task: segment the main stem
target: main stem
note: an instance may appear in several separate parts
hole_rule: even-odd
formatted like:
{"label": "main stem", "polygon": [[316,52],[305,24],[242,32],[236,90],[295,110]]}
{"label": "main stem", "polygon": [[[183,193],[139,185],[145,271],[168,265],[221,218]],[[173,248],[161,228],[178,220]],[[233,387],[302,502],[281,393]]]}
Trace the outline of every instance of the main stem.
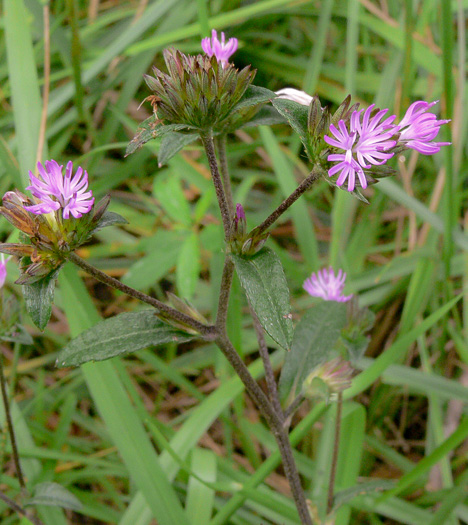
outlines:
{"label": "main stem", "polygon": [[295,191],[286,198],[266,219],[249,234],[250,237],[255,234],[261,234],[271,226],[292,204],[298,200],[301,195],[305,193],[316,181],[319,178],[320,174],[319,168],[314,167],[308,177],[297,187]]}
{"label": "main stem", "polygon": [[201,139],[203,143],[208,160],[213,181],[222,218],[224,231],[226,240],[230,241],[231,231],[232,216],[227,202],[222,180],[219,172],[212,134],[202,134]]}
{"label": "main stem", "polygon": [[12,421],[10,406],[6,385],[3,363],[3,356],[0,354],[0,385],[3,404],[12,448],[12,454],[18,479],[21,488],[24,492],[26,488],[25,482],[20,463],[19,455],[17,447],[16,438]]}
{"label": "main stem", "polygon": [[278,415],[280,415],[284,424],[284,415],[279,398],[277,386],[274,375],[269,354],[264,335],[263,328],[254,310],[249,302],[250,311],[253,321],[254,328],[259,346],[259,351],[263,362],[268,391],[271,401]]}
{"label": "main stem", "polygon": [[84,270],[98,280],[102,282],[150,305],[167,315],[171,319],[184,324],[195,330],[204,336],[209,339],[214,339],[216,334],[215,327],[210,325],[206,325],[181,312],[150,296],[128,286],[91,265],[74,253],[70,252],[67,258],[72,262]]}
{"label": "main stem", "polygon": [[247,391],[259,408],[262,414],[265,418],[277,442],[279,450],[281,455],[286,476],[289,483],[302,525],[312,525],[312,521],[310,515],[297,468],[295,463],[289,438],[283,426],[283,414],[278,414],[263,391],[252,377],[245,364],[239,356],[226,334],[226,332],[219,334],[215,342],[233,367],[242,381]]}

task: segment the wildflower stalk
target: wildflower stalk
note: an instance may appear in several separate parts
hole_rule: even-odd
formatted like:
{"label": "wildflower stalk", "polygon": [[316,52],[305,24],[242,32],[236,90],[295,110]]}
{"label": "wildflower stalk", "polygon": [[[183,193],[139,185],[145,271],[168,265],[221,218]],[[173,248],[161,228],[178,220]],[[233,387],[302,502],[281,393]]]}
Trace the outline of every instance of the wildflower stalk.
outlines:
{"label": "wildflower stalk", "polygon": [[227,203],[225,191],[218,167],[215,151],[213,138],[211,134],[201,134],[201,138],[206,152],[215,189],[221,214],[222,218],[224,231],[226,240],[230,240],[232,215]]}
{"label": "wildflower stalk", "polygon": [[310,515],[299,475],[293,455],[290,441],[287,433],[283,426],[283,414],[278,414],[266,395],[253,378],[224,331],[218,335],[215,342],[233,367],[242,381],[247,391],[256,404],[265,418],[276,440],[282,459],[284,470],[292,492],[302,525],[312,525],[312,521]]}
{"label": "wildflower stalk", "polygon": [[230,293],[233,275],[234,265],[229,255],[225,260],[223,270],[221,281],[216,322],[217,331],[225,330],[227,318]]}
{"label": "wildflower stalk", "polygon": [[223,183],[226,200],[228,208],[232,216],[234,212],[234,202],[232,192],[231,182],[229,174],[228,165],[226,146],[226,135],[222,135],[216,138],[216,143],[218,155],[220,166],[219,166]]}
{"label": "wildflower stalk", "polygon": [[327,503],[327,514],[330,513],[333,507],[334,499],[334,489],[336,474],[338,460],[339,446],[341,426],[341,420],[343,399],[342,392],[338,392],[337,405],[335,424],[335,431],[333,451],[332,461],[329,481]]}
{"label": "wildflower stalk", "polygon": [[290,419],[294,413],[300,406],[305,399],[304,395],[301,392],[291,403],[284,412],[284,417],[285,421],[284,425],[288,427],[290,424]]}
{"label": "wildflower stalk", "polygon": [[295,191],[288,196],[262,223],[253,230],[248,236],[259,235],[265,231],[295,202],[316,182],[320,175],[319,167],[315,166],[314,167],[308,177],[297,187]]}
{"label": "wildflower stalk", "polygon": [[12,449],[12,454],[19,483],[22,491],[26,491],[26,487],[24,478],[20,463],[15,434],[11,415],[9,399],[7,391],[5,375],[4,376],[3,356],[0,356],[0,388],[5,412],[5,416],[9,432]]}
{"label": "wildflower stalk", "polygon": [[279,398],[277,386],[274,375],[269,354],[264,335],[264,332],[259,320],[249,301],[250,314],[251,314],[253,320],[253,324],[259,347],[259,352],[263,362],[267,387],[270,399],[277,413],[284,422],[284,415]]}
{"label": "wildflower stalk", "polygon": [[197,331],[207,339],[213,339],[215,336],[215,327],[213,326],[204,324],[181,312],[152,297],[128,286],[91,265],[73,252],[69,252],[68,259],[76,265],[98,280],[126,294],[150,305],[162,312],[171,319],[182,323]]}
{"label": "wildflower stalk", "polygon": [[34,525],[44,525],[44,523],[38,518],[30,515],[25,509],[20,506],[14,501],[7,496],[2,492],[0,490],[0,499],[10,508],[18,514],[25,517]]}

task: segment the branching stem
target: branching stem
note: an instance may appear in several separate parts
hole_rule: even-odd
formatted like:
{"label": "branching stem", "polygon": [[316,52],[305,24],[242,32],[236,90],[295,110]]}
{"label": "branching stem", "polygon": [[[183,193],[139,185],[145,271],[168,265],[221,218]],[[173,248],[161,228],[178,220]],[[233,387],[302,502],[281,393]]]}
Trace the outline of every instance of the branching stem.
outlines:
{"label": "branching stem", "polygon": [[250,233],[249,237],[260,234],[267,230],[288,208],[317,181],[320,175],[319,168],[314,167],[312,171],[306,179],[297,187],[295,191],[288,196],[265,220]]}
{"label": "branching stem", "polygon": [[76,265],[98,280],[126,294],[150,305],[166,315],[171,319],[179,322],[197,331],[207,339],[214,339],[216,335],[215,327],[210,325],[206,325],[156,299],[146,294],[128,286],[91,265],[71,251],[67,258]]}
{"label": "branching stem", "polygon": [[40,519],[30,515],[25,509],[21,507],[14,501],[8,497],[2,492],[0,492],[0,499],[10,508],[18,514],[25,517],[32,523],[35,525],[44,525]]}

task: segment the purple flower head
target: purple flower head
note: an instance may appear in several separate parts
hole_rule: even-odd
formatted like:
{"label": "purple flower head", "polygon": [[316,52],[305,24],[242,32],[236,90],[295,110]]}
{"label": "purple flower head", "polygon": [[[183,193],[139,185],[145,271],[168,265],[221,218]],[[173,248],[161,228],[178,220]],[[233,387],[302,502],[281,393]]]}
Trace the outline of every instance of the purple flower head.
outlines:
{"label": "purple flower head", "polygon": [[378,111],[371,119],[370,116],[376,104],[372,104],[365,112],[361,123],[360,117],[362,110],[354,111],[351,117],[350,124],[352,130],[358,132],[359,140],[355,148],[357,159],[362,167],[370,168],[373,165],[384,164],[387,160],[393,156],[393,153],[383,153],[396,145],[396,141],[391,139],[395,133],[395,126],[392,124],[396,117],[395,115],[390,116],[382,122],[381,121],[388,111],[388,109]]}
{"label": "purple flower head", "polygon": [[330,162],[339,162],[327,171],[331,177],[340,171],[336,184],[340,187],[348,179],[348,192],[355,189],[356,174],[362,188],[367,188],[367,180],[363,168],[369,169],[373,165],[384,164],[394,153],[385,153],[396,145],[396,141],[391,139],[397,130],[393,123],[395,116],[391,116],[382,121],[388,110],[381,110],[371,117],[375,105],[372,105],[365,111],[361,121],[362,110],[354,110],[350,118],[349,130],[343,119],[338,122],[338,130],[332,123],[329,128],[333,138],[325,134],[324,139],[326,143],[344,152],[332,153],[326,158]]}
{"label": "purple flower head", "polygon": [[201,47],[206,54],[211,57],[214,55],[221,64],[223,68],[226,66],[231,55],[235,53],[238,47],[238,40],[235,38],[230,38],[226,44],[224,32],[221,32],[221,41],[218,39],[216,30],[212,30],[212,38],[207,37],[201,40]]}
{"label": "purple flower head", "polygon": [[10,260],[11,256],[6,259],[5,260],[3,253],[0,256],[0,288],[2,288],[5,282],[7,274],[6,263]]}
{"label": "purple flower head", "polygon": [[337,148],[344,150],[346,153],[335,153],[328,155],[327,161],[339,162],[331,167],[328,172],[330,177],[339,172],[341,172],[336,182],[338,186],[342,186],[347,179],[348,181],[348,191],[353,191],[355,187],[356,174],[357,174],[362,187],[367,188],[367,181],[364,173],[360,165],[353,156],[353,147],[357,136],[357,132],[349,132],[343,120],[338,122],[339,130],[331,123],[330,130],[335,138],[331,138],[326,135],[324,137],[325,142]]}
{"label": "purple flower head", "polygon": [[316,273],[312,273],[311,277],[304,281],[303,288],[312,296],[321,298],[327,301],[347,302],[352,298],[352,294],[347,296],[342,295],[345,284],[346,274],[340,269],[336,276],[332,267],[324,268]]}
{"label": "purple flower head", "polygon": [[30,170],[29,175],[31,183],[26,189],[30,191],[40,202],[32,206],[25,206],[26,210],[37,215],[49,213],[62,209],[63,218],[68,220],[71,215],[76,218],[80,218],[83,213],[88,213],[92,208],[94,201],[92,195],[92,191],[86,191],[88,186],[88,173],[79,166],[72,178],[73,164],[70,160],[66,168],[65,175],[63,175],[63,166],[58,164],[55,160],[45,161],[45,166],[38,162],[38,169],[40,178],[35,176]]}
{"label": "purple flower head", "polygon": [[434,154],[440,151],[441,146],[450,145],[450,142],[431,142],[437,135],[441,125],[448,123],[451,120],[437,120],[436,115],[432,113],[426,113],[427,109],[435,105],[438,101],[430,103],[423,101],[417,101],[410,106],[398,126],[400,134],[400,142],[408,147],[426,155]]}

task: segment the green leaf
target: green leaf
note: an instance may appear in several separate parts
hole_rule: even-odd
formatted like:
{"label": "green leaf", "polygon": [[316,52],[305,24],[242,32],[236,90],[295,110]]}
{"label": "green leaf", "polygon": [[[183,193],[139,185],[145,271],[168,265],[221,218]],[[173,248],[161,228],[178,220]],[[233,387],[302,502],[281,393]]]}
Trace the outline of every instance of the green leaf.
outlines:
{"label": "green leaf", "polygon": [[176,274],[176,278],[177,288],[180,294],[189,299],[193,296],[198,281],[200,270],[200,251],[198,238],[196,234],[192,233],[185,241],[179,253]]}
{"label": "green leaf", "polygon": [[308,107],[297,102],[285,99],[277,98],[271,102],[281,115],[286,118],[292,128],[299,136],[304,145],[307,147],[308,141]]}
{"label": "green leaf", "polygon": [[330,358],[330,353],[338,339],[342,330],[346,323],[346,304],[334,301],[324,301],[305,313],[295,330],[291,350],[286,356],[280,378],[279,386],[281,398],[285,398],[289,395],[293,396],[299,392],[305,379],[313,369]]}
{"label": "green leaf", "polygon": [[268,102],[276,98],[278,96],[274,92],[265,88],[253,85],[250,85],[240,100],[235,106],[232,111],[234,113],[239,110],[245,108]]}
{"label": "green leaf", "polygon": [[55,506],[78,511],[82,510],[83,506],[76,496],[59,484],[52,482],[44,482],[35,486],[35,495],[25,504],[29,506],[38,505]]}
{"label": "green leaf", "polygon": [[128,224],[128,222],[125,218],[118,214],[110,211],[106,211],[102,216],[96,226],[92,231],[91,229],[90,235],[95,233],[100,230],[106,227],[118,224]]}
{"label": "green leaf", "polygon": [[251,258],[246,258],[236,255],[232,256],[241,284],[264,329],[279,345],[288,350],[291,344],[292,332],[292,320],[290,311],[289,292],[284,272],[280,261],[274,252],[268,249],[264,249]]}
{"label": "green leaf", "polygon": [[245,128],[248,127],[253,127],[262,125],[266,125],[270,126],[276,124],[284,123],[286,122],[284,118],[274,107],[268,106],[264,106],[254,115],[252,119],[244,123],[241,127]]}
{"label": "green leaf", "polygon": [[386,490],[390,490],[394,487],[396,482],[393,480],[372,480],[358,484],[352,487],[337,492],[334,498],[334,510],[350,502],[358,496],[372,494]]}
{"label": "green leaf", "polygon": [[34,324],[41,330],[45,328],[50,318],[52,309],[56,280],[59,272],[59,268],[50,273],[44,278],[31,284],[26,284],[22,286],[23,295],[25,300],[26,308]]}
{"label": "green leaf", "polygon": [[171,124],[165,125],[158,122],[156,116],[153,115],[141,123],[136,135],[135,136],[128,145],[125,156],[128,156],[140,148],[146,143],[153,139],[171,132],[178,131],[185,129],[193,129],[192,127],[184,124]]}
{"label": "green leaf", "polygon": [[158,153],[158,163],[160,168],[165,164],[174,156],[187,145],[197,140],[199,134],[192,133],[188,133],[168,132],[162,138]]}
{"label": "green leaf", "polygon": [[123,313],[99,323],[72,340],[59,354],[56,363],[57,367],[77,366],[90,361],[100,361],[139,350],[151,346],[172,342],[186,342],[194,337],[173,328],[157,318],[155,310],[145,310],[139,312]]}

